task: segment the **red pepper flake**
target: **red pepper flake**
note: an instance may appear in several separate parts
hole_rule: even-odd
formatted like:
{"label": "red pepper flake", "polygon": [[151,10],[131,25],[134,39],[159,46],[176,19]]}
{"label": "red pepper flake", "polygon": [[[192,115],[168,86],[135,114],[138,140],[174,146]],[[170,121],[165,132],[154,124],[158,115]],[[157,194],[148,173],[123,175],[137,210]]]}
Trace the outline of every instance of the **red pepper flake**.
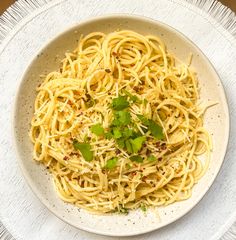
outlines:
{"label": "red pepper flake", "polygon": [[135,64],[131,64],[131,67],[135,66]]}
{"label": "red pepper flake", "polygon": [[144,181],[148,180],[147,179],[147,176],[143,176],[142,179]]}
{"label": "red pepper flake", "polygon": [[72,105],[72,101],[70,100],[68,100],[68,104],[71,105]]}
{"label": "red pepper flake", "polygon": [[136,92],[139,91],[139,87],[138,86],[134,86],[133,88]]}
{"label": "red pepper flake", "polygon": [[110,69],[106,69],[104,70],[108,73],[111,73],[111,70]]}
{"label": "red pepper flake", "polygon": [[68,160],[70,158],[68,156],[64,156],[63,160]]}
{"label": "red pepper flake", "polygon": [[80,155],[80,153],[78,152],[72,152],[68,155],[73,156],[74,156],[74,155],[79,157]]}
{"label": "red pepper flake", "polygon": [[167,146],[166,145],[162,145],[161,148],[161,150],[166,150],[167,148]]}
{"label": "red pepper flake", "polygon": [[117,155],[121,153],[121,152],[118,148],[115,152]]}
{"label": "red pepper flake", "polygon": [[119,55],[115,52],[112,52],[113,57],[114,56],[115,56]]}
{"label": "red pepper flake", "polygon": [[162,159],[162,157],[160,157],[159,156],[158,161],[161,161]]}
{"label": "red pepper flake", "polygon": [[83,115],[83,112],[80,112],[80,113],[76,115],[78,117]]}
{"label": "red pepper flake", "polygon": [[149,149],[146,150],[146,154],[148,157],[151,153],[151,150]]}

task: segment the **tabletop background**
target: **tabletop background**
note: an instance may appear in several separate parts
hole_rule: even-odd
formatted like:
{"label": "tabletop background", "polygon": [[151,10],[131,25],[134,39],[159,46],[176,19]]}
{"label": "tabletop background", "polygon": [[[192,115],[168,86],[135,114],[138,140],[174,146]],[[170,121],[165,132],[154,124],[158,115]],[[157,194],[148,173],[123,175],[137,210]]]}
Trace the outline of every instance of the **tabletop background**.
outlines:
{"label": "tabletop background", "polygon": [[[0,14],[11,4],[15,2],[16,1],[10,0],[0,0]],[[229,7],[236,12],[236,0],[221,0],[222,3]],[[225,238],[225,237],[222,239],[236,239],[236,236],[234,235],[233,234],[231,238]],[[0,230],[0,237],[2,240],[1,236],[2,237],[1,232],[1,227]],[[11,239],[9,238],[3,238],[4,239]],[[24,0],[26,1],[28,0]]]}
{"label": "tabletop background", "polygon": [[[16,1],[14,0],[0,0],[1,1],[0,4],[0,14],[2,14],[7,8],[8,7]],[[220,2],[224,4],[224,5],[230,7],[235,13],[236,11],[236,0],[220,0]]]}

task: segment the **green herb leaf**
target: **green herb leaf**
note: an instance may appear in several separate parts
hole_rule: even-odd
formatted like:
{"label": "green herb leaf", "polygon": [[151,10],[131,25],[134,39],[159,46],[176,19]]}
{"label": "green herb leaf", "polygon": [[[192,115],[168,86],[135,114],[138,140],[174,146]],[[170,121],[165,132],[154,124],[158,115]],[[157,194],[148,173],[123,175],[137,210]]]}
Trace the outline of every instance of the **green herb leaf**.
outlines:
{"label": "green herb leaf", "polygon": [[154,155],[150,155],[146,158],[150,161],[156,161],[157,159]]}
{"label": "green herb leaf", "polygon": [[133,153],[133,148],[132,147],[131,140],[127,139],[126,141],[125,139],[125,146],[127,150],[128,153]]}
{"label": "green herb leaf", "polygon": [[149,124],[148,127],[152,135],[156,138],[160,140],[162,140],[164,137],[163,130],[161,126],[160,126],[152,120],[149,120]]}
{"label": "green herb leaf", "polygon": [[135,156],[131,156],[130,159],[130,160],[135,162],[142,163],[143,162],[143,158],[142,157],[138,155],[133,155]]}
{"label": "green herb leaf", "polygon": [[121,139],[117,139],[116,141],[120,149],[121,147],[123,149],[125,146],[125,141],[122,137]]}
{"label": "green herb leaf", "polygon": [[146,137],[144,136],[140,136],[142,137],[138,137],[134,139],[132,139],[130,140],[132,147],[133,153],[137,153],[142,147],[143,143],[146,141]]}
{"label": "green herb leaf", "polygon": [[149,122],[147,118],[140,114],[137,115],[137,116],[142,123],[147,126],[149,125]]}
{"label": "green herb leaf", "polygon": [[109,140],[112,139],[113,136],[111,132],[106,132],[105,134],[105,138]]}
{"label": "green herb leaf", "polygon": [[127,128],[125,128],[125,130],[124,128],[122,132],[124,137],[128,138],[132,136],[133,136],[134,132],[133,129]]}
{"label": "green herb leaf", "polygon": [[81,153],[83,157],[86,161],[92,161],[93,159],[93,152],[91,151],[91,147],[89,143],[81,143],[79,142],[75,139],[73,142],[73,146],[75,150],[79,150]]}
{"label": "green herb leaf", "polygon": [[122,111],[118,111],[114,113],[114,119],[112,123],[112,125],[117,126],[123,126],[127,125],[131,123],[131,116],[129,112],[124,110]]}
{"label": "green herb leaf", "polygon": [[129,107],[129,103],[126,98],[127,97],[121,96],[117,97],[119,98],[114,98],[112,102],[112,107],[114,110],[118,110],[119,111],[124,109],[128,107]]}
{"label": "green herb leaf", "polygon": [[122,135],[121,131],[117,128],[113,128],[113,137],[116,139],[118,139],[122,137]]}
{"label": "green herb leaf", "polygon": [[98,124],[93,125],[91,128],[91,132],[98,136],[103,136],[104,134],[104,129],[101,124],[98,123]]}
{"label": "green herb leaf", "polygon": [[164,137],[163,130],[161,126],[160,126],[154,121],[150,119],[148,119],[142,115],[138,114],[140,115],[137,115],[137,116],[144,125],[148,127],[148,130],[150,130],[151,134],[156,138],[160,140],[162,140]]}
{"label": "green herb leaf", "polygon": [[112,158],[105,163],[107,164],[103,167],[106,169],[109,169],[110,170],[116,167],[118,160],[118,159],[119,158],[116,157]]}

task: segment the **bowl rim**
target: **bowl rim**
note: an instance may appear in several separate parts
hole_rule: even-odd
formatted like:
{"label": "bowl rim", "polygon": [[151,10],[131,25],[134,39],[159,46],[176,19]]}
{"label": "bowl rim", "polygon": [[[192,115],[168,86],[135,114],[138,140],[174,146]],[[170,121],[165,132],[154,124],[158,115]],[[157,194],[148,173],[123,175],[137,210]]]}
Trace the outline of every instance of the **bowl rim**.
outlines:
{"label": "bowl rim", "polygon": [[[220,77],[215,68],[209,59],[195,43],[181,32],[173,27],[161,21],[148,17],[136,14],[122,13],[111,13],[95,16],[90,16],[81,20],[77,23],[72,25],[54,36],[47,41],[43,45],[37,52],[29,61],[26,68],[23,72],[19,80],[16,85],[16,94],[14,98],[13,105],[11,121],[12,123],[11,133],[13,140],[13,148],[16,155],[17,161],[25,180],[33,193],[46,208],[57,217],[64,222],[80,230],[105,236],[120,237],[124,237],[141,235],[165,227],[181,218],[191,211],[203,198],[212,186],[223,164],[227,150],[230,134],[230,121],[229,106],[225,89]],[[55,209],[51,205],[42,195],[38,190],[33,182],[28,172],[24,167],[24,162],[20,154],[19,147],[17,143],[16,123],[17,103],[20,96],[20,92],[23,81],[29,69],[30,69],[36,58],[38,53],[42,52],[45,48],[58,38],[76,29],[81,26],[89,24],[95,22],[99,20],[106,20],[117,19],[115,18],[128,19],[135,20],[153,24],[160,26],[176,34],[180,38],[189,43],[196,51],[200,53],[206,62],[207,62],[208,66],[215,75],[218,80],[219,85],[222,90],[222,98],[224,99],[224,103],[226,112],[225,119],[226,124],[227,132],[224,143],[222,146],[222,159],[211,178],[206,189],[196,198],[195,203],[186,208],[182,212],[172,219],[154,228],[147,228],[142,231],[138,231],[130,233],[122,234],[122,232],[118,234],[117,233],[113,234],[112,232],[108,231],[103,231],[95,230],[89,227],[80,226],[75,223],[71,222],[65,218]]]}

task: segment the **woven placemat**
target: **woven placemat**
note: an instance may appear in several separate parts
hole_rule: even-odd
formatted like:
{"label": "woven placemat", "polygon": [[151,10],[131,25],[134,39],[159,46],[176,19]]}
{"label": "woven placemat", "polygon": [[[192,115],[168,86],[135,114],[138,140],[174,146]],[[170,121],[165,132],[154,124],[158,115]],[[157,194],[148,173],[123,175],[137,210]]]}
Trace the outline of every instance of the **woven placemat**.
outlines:
{"label": "woven placemat", "polygon": [[143,15],[167,23],[182,32],[201,48],[213,64],[221,78],[229,101],[231,120],[231,133],[228,150],[223,166],[214,184],[200,203],[188,214],[174,223],[160,230],[144,235],[133,238],[121,238],[125,239],[173,239],[177,240],[192,239],[200,240],[221,238],[225,240],[236,239],[236,224],[232,225],[236,219],[236,163],[235,159],[236,151],[236,114],[235,110],[236,100],[236,16],[231,10],[214,0],[90,0],[19,0],[6,11],[0,18],[0,119],[0,220],[0,239],[32,239],[36,240],[43,239],[56,240],[69,239],[99,239],[104,240],[110,238],[87,233],[74,228],[59,220],[46,209],[32,193],[22,176],[18,166],[13,147],[11,131],[11,114],[16,90],[25,69],[33,58],[46,42],[59,33],[82,20],[94,16],[111,13],[129,13]]}

